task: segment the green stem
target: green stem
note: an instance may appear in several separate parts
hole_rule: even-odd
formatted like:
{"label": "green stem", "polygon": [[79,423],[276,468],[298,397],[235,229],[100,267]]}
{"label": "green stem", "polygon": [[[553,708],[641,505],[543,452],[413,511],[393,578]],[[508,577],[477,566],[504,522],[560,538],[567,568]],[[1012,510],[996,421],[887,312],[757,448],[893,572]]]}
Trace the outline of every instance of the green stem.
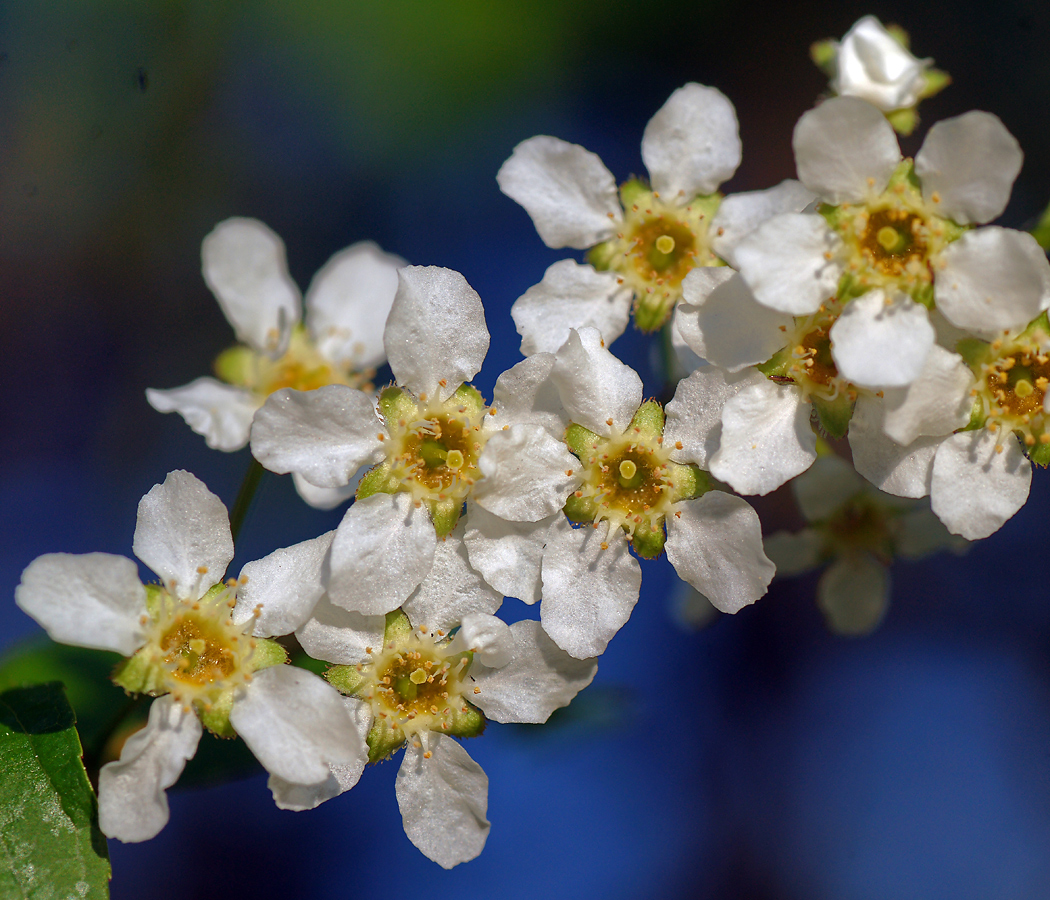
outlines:
{"label": "green stem", "polygon": [[257,490],[261,482],[265,468],[253,457],[242,483],[230,514],[230,526],[232,536],[235,542],[246,517]]}

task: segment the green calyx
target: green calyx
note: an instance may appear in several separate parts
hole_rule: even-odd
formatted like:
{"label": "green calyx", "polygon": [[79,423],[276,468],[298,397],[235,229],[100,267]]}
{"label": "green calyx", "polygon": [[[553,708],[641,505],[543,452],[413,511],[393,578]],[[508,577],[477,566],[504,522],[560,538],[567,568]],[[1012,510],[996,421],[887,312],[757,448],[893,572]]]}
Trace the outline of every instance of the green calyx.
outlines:
{"label": "green calyx", "polygon": [[841,393],[833,400],[827,400],[817,395],[811,396],[811,402],[817,414],[820,426],[828,436],[834,439],[841,439],[847,434],[849,425],[852,415],[854,403],[846,394]]}

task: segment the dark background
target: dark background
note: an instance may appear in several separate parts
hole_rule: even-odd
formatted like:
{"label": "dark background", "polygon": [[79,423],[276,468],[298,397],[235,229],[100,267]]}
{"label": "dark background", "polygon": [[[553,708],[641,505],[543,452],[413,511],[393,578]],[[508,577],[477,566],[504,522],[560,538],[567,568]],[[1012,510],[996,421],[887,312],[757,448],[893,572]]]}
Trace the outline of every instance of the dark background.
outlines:
{"label": "dark background", "polygon": [[[11,600],[21,569],[48,551],[130,553],[137,500],[171,468],[188,468],[231,504],[249,457],[209,451],[178,417],[150,410],[143,389],[176,386],[204,373],[233,335],[199,274],[200,238],[227,215],[256,215],[285,238],[291,272],[303,289],[331,253],[366,237],[412,262],[460,269],[484,301],[494,344],[477,385],[488,394],[498,373],[519,359],[509,305],[564,253],[544,248],[524,211],[498,192],[493,175],[518,141],[541,132],[575,141],[598,153],[619,179],[642,170],[638,143],[646,122],[676,86],[691,80],[720,87],[738,107],[745,160],[726,190],[765,188],[793,174],[790,129],[826,85],[807,57],[811,41],[841,34],[867,11],[909,29],[915,51],[951,73],[955,84],[920,108],[925,123],[903,149],[914,154],[928,123],[975,107],[997,113],[1021,143],[1027,159],[1002,223],[1023,228],[1050,200],[1050,14],[1042,1],[770,5],[751,2],[566,2],[562,0],[209,2],[104,1],[0,5],[0,593],[0,636],[5,646],[39,631]],[[222,788],[171,792],[172,820],[160,837],[143,845],[112,844],[114,898],[347,898],[410,893],[509,898],[750,898],[754,900],[1050,897],[1050,616],[1046,473],[1037,470],[1027,508],[968,554],[894,567],[894,603],[880,632],[859,641],[829,636],[812,602],[814,578],[781,583],[754,606],[692,635],[670,613],[678,581],[665,560],[645,565],[642,601],[601,662],[595,686],[548,729],[493,725],[467,748],[489,773],[491,837],[480,859],[446,873],[420,855],[403,834],[392,788],[397,762],[371,768],[353,791],[308,814],[276,811],[261,775]],[[339,518],[301,505],[286,479],[269,478],[246,525],[235,566],[335,526]],[[630,331],[613,348],[659,392],[644,340]],[[508,618],[536,614],[508,599]]]}

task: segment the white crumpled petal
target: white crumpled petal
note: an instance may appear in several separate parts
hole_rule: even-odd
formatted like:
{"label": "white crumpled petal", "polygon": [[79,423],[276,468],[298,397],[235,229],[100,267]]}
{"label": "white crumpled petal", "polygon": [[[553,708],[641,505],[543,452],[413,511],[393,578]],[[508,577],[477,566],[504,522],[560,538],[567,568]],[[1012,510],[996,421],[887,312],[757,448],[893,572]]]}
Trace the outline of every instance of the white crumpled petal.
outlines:
{"label": "white crumpled petal", "polygon": [[790,484],[800,510],[807,521],[813,523],[825,520],[853,497],[865,489],[867,482],[843,459],[835,455],[819,456],[810,468]]}
{"label": "white crumpled petal", "polygon": [[152,701],[146,727],[130,736],[124,744],[118,761],[108,763],[100,769],[98,800],[99,827],[107,836],[126,842],[138,842],[151,839],[161,831],[169,820],[169,809],[165,791],[177,781],[187,761],[195,754],[202,732],[200,721],[192,711],[186,711],[168,695]]}
{"label": "white crumpled petal", "polygon": [[197,600],[213,585],[221,581],[234,553],[234,548],[227,511],[220,499],[192,474],[183,470],[169,472],[163,484],[155,485],[139,502],[133,545],[134,554],[163,580],[164,584],[176,597]]}
{"label": "white crumpled petal", "polygon": [[900,497],[919,498],[928,495],[934,455],[943,438],[934,436],[918,438],[907,446],[902,446],[885,433],[883,427],[883,406],[879,400],[862,394],[858,399],[849,426],[848,436],[856,471],[882,491]]}
{"label": "white crumpled petal", "polygon": [[253,455],[267,469],[282,474],[295,471],[316,487],[345,487],[362,466],[379,462],[383,457],[381,435],[386,438],[386,427],[376,412],[373,399],[362,392],[343,385],[328,385],[309,391],[300,391],[288,388],[273,392],[259,411],[252,429],[251,447]]}
{"label": "white crumpled petal", "polygon": [[1031,465],[1022,452],[1019,443],[1011,433],[999,434],[982,429],[953,435],[942,443],[934,459],[930,494],[932,510],[953,534],[958,534],[969,540],[981,539],[995,532],[1023,506],[1028,497],[1032,476]]}
{"label": "white crumpled petal", "polygon": [[568,337],[571,328],[596,327],[609,345],[624,333],[629,320],[633,293],[616,273],[607,271],[599,272],[589,265],[582,265],[569,258],[552,264],[545,273],[542,281],[527,290],[511,307],[511,314],[518,332],[522,337],[520,351],[525,357],[540,352],[556,352]]}
{"label": "white crumpled petal", "polygon": [[[737,272],[708,294],[701,305],[679,304],[675,313],[680,331],[693,350],[713,364],[730,372],[737,372],[748,366],[763,363],[786,344],[786,329],[793,325],[793,317],[758,303],[746,282]],[[686,283],[699,270],[695,269],[685,278]],[[701,341],[689,340],[699,336]]]}
{"label": "white crumpled petal", "polygon": [[556,645],[536,621],[524,620],[511,624],[510,629],[514,642],[513,657],[503,666],[496,669],[475,661],[469,672],[480,692],[470,696],[471,702],[480,708],[488,718],[501,723],[513,722],[538,724],[546,721],[554,710],[568,705],[578,692],[590,684],[597,670],[597,662],[592,659],[576,660]]}
{"label": "white crumpled petal", "polygon": [[573,421],[598,434],[607,436],[626,429],[642,402],[642,381],[634,370],[616,358],[605,346],[600,333],[594,327],[571,331],[568,339],[558,351],[551,375],[567,412]]}
{"label": "white crumpled petal", "polygon": [[350,712],[339,693],[321,678],[305,669],[277,664],[255,673],[243,696],[234,702],[230,715],[230,723],[266,770],[286,782],[303,785],[323,783],[330,775],[329,764],[353,764],[368,752]]}
{"label": "white crumpled petal", "polygon": [[925,308],[904,295],[897,295],[889,304],[883,291],[875,289],[849,302],[830,329],[831,352],[841,377],[856,385],[874,390],[907,386],[920,375],[936,336]]}
{"label": "white crumpled petal", "polygon": [[483,770],[453,738],[430,732],[426,749],[411,742],[406,746],[403,760],[396,779],[396,795],[406,834],[414,845],[428,858],[447,869],[477,857],[483,849],[490,827],[487,817],[488,780]]}
{"label": "white crumpled petal", "polygon": [[309,482],[298,472],[292,472],[292,480],[295,488],[300,497],[308,504],[316,509],[327,510],[336,508],[354,497],[356,489],[364,470],[359,468],[356,474],[347,485],[339,487],[318,487]]}
{"label": "white crumpled petal", "polygon": [[669,201],[684,204],[696,196],[714,193],[722,183],[732,177],[741,161],[742,149],[736,115],[732,103],[717,89],[690,82],[677,89],[649,121],[644,132],[641,147],[642,159],[650,174],[653,189]]}
{"label": "white crumpled petal", "polygon": [[497,668],[507,665],[511,660],[514,653],[515,643],[509,626],[496,616],[483,613],[471,613],[464,616],[456,633],[447,650],[449,655],[466,652],[474,653],[474,658],[487,666]]}
{"label": "white crumpled petal", "polygon": [[440,630],[447,632],[466,616],[477,613],[494,614],[502,604],[503,596],[490,586],[471,566],[462,538],[466,526],[462,522],[442,541],[437,543],[431,568],[417,590],[400,606],[414,626],[433,632]]}
{"label": "white crumpled petal", "polygon": [[[501,429],[504,424],[528,423],[540,425],[556,437],[561,437],[570,421],[555,385],[549,377],[557,358],[551,353],[538,353],[528,357],[502,373],[497,379],[493,392],[493,402],[485,422],[485,428]],[[497,414],[491,415],[491,409],[495,409]]]}
{"label": "white crumpled petal", "polygon": [[671,457],[675,462],[695,464],[706,470],[710,458],[717,452],[721,438],[722,414],[725,403],[743,387],[767,380],[760,373],[752,372],[727,377],[722,369],[706,364],[678,383],[674,397],[665,407],[666,422],[663,434],[665,447],[669,448]]}
{"label": "white crumpled petal", "polygon": [[256,607],[261,607],[258,617],[254,619],[251,633],[257,637],[270,637],[290,634],[307,621],[314,607],[324,592],[322,581],[322,568],[335,534],[334,530],[313,539],[280,549],[259,560],[247,563],[240,572],[236,603],[231,618],[239,625],[253,619]]}
{"label": "white crumpled petal", "polygon": [[1045,253],[1031,235],[1010,229],[988,226],[967,233],[947,246],[940,256],[935,282],[935,301],[941,312],[954,324],[976,335],[991,339],[997,332],[1022,328],[1050,304],[1050,266]]}
{"label": "white crumpled petal", "polygon": [[831,82],[832,89],[840,95],[859,97],[873,104],[885,112],[913,106],[917,103],[925,83],[924,71],[930,61],[916,58],[873,16],[868,15],[857,21],[846,34],[838,47],[835,62],[836,73]]}
{"label": "white crumpled petal", "polygon": [[786,179],[779,184],[769,189],[730,194],[723,199],[711,223],[712,248],[718,256],[735,266],[735,248],[739,241],[769,218],[784,213],[800,213],[816,199],[815,194],[800,182],[793,179]]}
{"label": "white crumpled petal", "polygon": [[271,791],[277,808],[298,811],[312,809],[355,786],[359,779],[367,762],[367,749],[365,741],[372,724],[373,716],[370,705],[354,698],[342,697],[342,701],[357,729],[364,752],[350,764],[329,764],[330,774],[323,782],[309,785],[291,783],[271,774],[266,785]]}
{"label": "white crumpled petal", "polygon": [[248,389],[225,384],[209,377],[201,377],[181,387],[170,389],[146,388],[147,402],[160,413],[178,412],[194,432],[203,436],[210,448],[228,452],[239,450],[248,443],[253,416],[263,399]]}
{"label": "white crumpled petal", "polygon": [[358,242],[333,255],[315,275],[305,296],[306,323],[320,353],[329,361],[350,363],[358,370],[379,367],[385,360],[383,334],[386,320],[398,286],[397,269],[408,264],[400,257],[383,252],[373,241]]}
{"label": "white crumpled petal", "polygon": [[549,136],[536,136],[518,144],[497,173],[496,180],[503,193],[520,204],[529,214],[541,238],[548,247],[585,249],[613,237],[622,218],[615,179],[597,155],[580,146]]}
{"label": "white crumpled petal", "polygon": [[742,494],[766,494],[807,469],[816,457],[816,437],[810,425],[810,404],[803,401],[800,390],[794,385],[782,385],[763,378],[750,382],[726,402],[722,415],[722,431],[719,449],[709,461],[709,471],[718,479],[728,484]]}
{"label": "white crumpled petal", "polygon": [[699,498],[675,504],[667,518],[667,537],[665,548],[669,559],[679,576],[707,597],[714,607],[725,613],[735,613],[765,594],[776,568],[764,553],[759,519],[753,508],[745,500],[714,489]]}
{"label": "white crumpled petal", "polygon": [[857,202],[884,191],[901,157],[895,132],[881,111],[867,101],[854,97],[836,97],[803,114],[794,128],[793,144],[799,180],[829,203],[836,204]]}
{"label": "white crumpled petal", "polygon": [[741,240],[735,248],[736,264],[759,302],[773,309],[793,315],[807,315],[816,311],[825,302],[836,295],[838,283],[843,270],[842,264],[836,257],[842,245],[841,239],[831,230],[821,216],[808,213],[786,213],[769,219]]}
{"label": "white crumpled petal", "polygon": [[489,335],[480,298],[460,273],[446,268],[410,266],[398,270],[399,286],[384,330],[384,342],[389,363],[398,384],[409,389],[418,397],[445,401],[464,383],[469,381],[480,371],[489,346]]}
{"label": "white crumpled petal", "polygon": [[849,636],[860,636],[870,633],[882,622],[889,604],[890,586],[889,572],[885,566],[868,553],[848,555],[835,561],[820,578],[817,588],[817,604],[824,615],[829,629],[836,633]]}
{"label": "white crumpled petal", "polygon": [[562,516],[560,512],[538,522],[510,522],[485,510],[476,504],[471,504],[467,510],[464,542],[468,551],[470,564],[503,596],[515,597],[530,605],[540,600],[541,588],[541,565],[547,532],[554,521]]}
{"label": "white crumpled petal", "polygon": [[960,356],[935,344],[931,349],[921,375],[906,388],[885,391],[883,430],[901,445],[908,445],[919,437],[945,435],[965,426],[970,419],[972,402],[969,392],[975,380],[972,372]]}
{"label": "white crumpled petal", "polygon": [[237,338],[259,352],[277,359],[287,348],[291,330],[300,319],[300,295],[297,287],[288,274],[284,244],[276,234],[260,221],[247,218],[231,218],[219,223],[202,241],[202,269],[205,282],[216,297]]}
{"label": "white crumpled petal", "polygon": [[309,618],[296,630],[295,635],[303,649],[313,658],[337,664],[352,665],[367,661],[370,649],[378,649],[382,646],[385,627],[385,615],[365,615],[335,606],[325,594],[315,605]]}
{"label": "white crumpled petal", "polygon": [[597,528],[586,526],[575,530],[565,518],[556,519],[549,532],[542,565],[543,595],[540,612],[543,628],[558,646],[577,659],[586,659],[599,656],[619,629],[626,623],[638,599],[641,582],[640,564],[629,553],[623,529],[602,524]]}
{"label": "white crumpled petal", "polygon": [[102,553],[79,554],[53,553],[37,557],[24,571],[15,592],[15,603],[42,626],[53,640],[71,645],[113,651],[129,657],[144,644],[145,635],[139,618],[146,613],[146,592],[139,579],[137,564],[124,557]]}
{"label": "white crumpled petal", "polygon": [[1014,182],[1021,169],[1023,154],[1019,145],[997,116],[984,111],[971,111],[962,115],[937,122],[931,127],[915,159],[915,172],[921,182],[924,199],[935,206],[938,214],[962,224],[985,223],[997,218],[1006,208]]}
{"label": "white crumpled petal", "polygon": [[823,551],[823,539],[815,529],[806,528],[799,532],[778,531],[763,538],[763,546],[766,556],[776,566],[776,577],[797,575],[813,569],[820,565]]}
{"label": "white crumpled petal", "polygon": [[477,462],[482,477],[473,490],[472,499],[492,513],[512,521],[538,521],[562,509],[569,494],[577,489],[582,482],[580,461],[568,450],[564,441],[556,440],[542,425],[518,424],[492,434]]}
{"label": "white crumpled petal", "polygon": [[330,556],[329,598],[338,606],[368,615],[386,614],[400,606],[427,575],[433,562],[437,540],[435,530],[425,509],[416,507],[410,494],[402,492],[393,495],[381,493],[355,502],[343,517],[332,544]]}

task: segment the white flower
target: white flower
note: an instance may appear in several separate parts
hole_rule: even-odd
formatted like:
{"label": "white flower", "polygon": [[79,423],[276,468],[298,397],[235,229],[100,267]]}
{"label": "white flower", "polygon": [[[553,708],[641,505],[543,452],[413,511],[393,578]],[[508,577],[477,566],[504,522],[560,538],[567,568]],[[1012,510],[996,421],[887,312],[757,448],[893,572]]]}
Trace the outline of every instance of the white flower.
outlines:
{"label": "white flower", "polygon": [[399,271],[399,288],[386,325],[384,342],[397,384],[382,391],[376,408],[368,395],[338,384],[309,392],[283,390],[272,395],[255,419],[251,450],[264,466],[278,472],[292,471],[321,488],[345,486],[363,464],[375,464],[359,485],[357,499],[340,524],[332,549],[329,593],[336,604],[369,615],[395,610],[429,571],[438,541],[456,525],[465,501],[509,522],[535,522],[555,514],[579,483],[578,462],[549,430],[560,418],[543,405],[557,399],[542,395],[553,357],[528,359],[499,378],[492,408],[467,381],[480,370],[489,342],[481,301],[460,274],[447,269],[410,267]]}
{"label": "white flower", "polygon": [[[296,634],[310,654],[337,663],[326,675],[345,694],[368,746],[355,747],[357,768],[388,757],[403,747],[405,752],[397,778],[396,793],[407,836],[429,858],[447,869],[478,856],[487,839],[487,776],[456,739],[479,735],[487,717],[497,722],[544,722],[554,710],[565,705],[593,679],[597,666],[594,660],[576,660],[559,650],[535,621],[521,621],[508,626],[493,615],[503,599],[483,586],[469,568],[457,530],[440,545],[432,570],[400,610],[385,617],[350,613],[323,600],[313,617]],[[352,786],[338,781],[311,795],[301,792],[289,801],[281,786],[272,784],[278,804],[302,809]]]}
{"label": "white flower", "polygon": [[519,144],[496,176],[501,190],[526,208],[544,242],[551,247],[592,248],[587,266],[566,259],[549,267],[542,282],[525,293],[511,309],[522,340],[521,353],[555,352],[565,341],[571,328],[596,327],[610,344],[625,331],[633,300],[636,325],[644,331],[654,331],[666,321],[680,296],[681,281],[693,267],[722,265],[719,256],[728,259],[736,242],[759,221],[775,213],[802,210],[813,198],[797,181],[723,202],[716,188],[734,173],[742,157],[736,117],[731,103],[716,89],[691,83],[675,91],[645,128],[641,154],[651,177],[651,187],[633,179],[617,190],[614,178],[598,157],[577,145],[549,136],[536,136]]}
{"label": "white flower", "polygon": [[841,96],[854,96],[866,100],[885,112],[913,106],[918,103],[926,83],[925,72],[933,61],[929,59],[919,60],[872,15],[857,20],[838,45],[834,62],[835,74],[831,82],[832,89]]}
{"label": "white flower", "polygon": [[[837,296],[855,320],[835,353],[840,368],[866,374],[870,387],[899,386],[921,369],[933,337],[928,328],[922,341],[914,339],[916,324],[922,312],[893,300],[903,313],[888,316],[872,302],[869,309],[848,309],[870,291],[881,290],[889,300],[902,294],[923,305],[936,307],[952,324],[983,337],[1024,326],[1050,304],[1050,263],[1030,234],[993,226],[968,231],[969,224],[989,221],[1003,212],[1023,157],[1017,143],[994,115],[975,111],[933,125],[913,164],[901,158],[894,131],[876,107],[855,97],[835,98],[804,114],[794,131],[794,147],[800,180],[824,201],[819,214],[785,214],[772,217],[738,242],[734,262],[762,305],[792,315],[813,315]],[[881,362],[883,347],[896,345],[908,352],[896,354],[894,367]],[[877,323],[881,334],[877,342],[864,339]]]}
{"label": "white flower", "polygon": [[353,763],[361,741],[342,699],[320,679],[305,670],[284,666],[285,650],[265,637],[289,632],[284,623],[304,618],[322,593],[319,568],[331,536],[290,547],[244,567],[240,580],[220,580],[234,553],[226,511],[219,499],[191,474],[176,470],[141,499],[134,541],[134,553],[160,577],[161,585],[142,586],[133,560],[108,554],[47,554],[29,564],[16,591],[16,603],[41,624],[55,641],[118,652],[128,657],[113,678],[127,690],[155,695],[147,726],[126,741],[119,760],[102,767],[99,783],[99,822],[104,834],[125,841],[145,841],[160,832],[169,816],[165,790],[172,785],[195,750],[204,726],[224,736],[240,735],[270,774],[291,784],[307,786],[327,780],[331,765]]}
{"label": "white flower", "polygon": [[832,632],[854,636],[870,633],[880,624],[888,606],[890,594],[889,566],[895,556],[917,559],[943,549],[962,550],[967,542],[951,536],[925,504],[881,493],[860,477],[848,463],[836,456],[821,456],[810,469],[791,482],[796,501],[809,526],[798,533],[779,531],[765,538],[765,551],[776,564],[778,576],[798,574],[818,567],[827,566],[817,585],[817,602]]}
{"label": "white flower", "polygon": [[[179,412],[194,431],[204,436],[209,447],[232,452],[247,445],[254,414],[272,391],[289,387],[307,390],[334,383],[365,387],[385,360],[381,334],[397,285],[396,270],[406,263],[369,242],[356,243],[334,255],[316,274],[302,303],[298,289],[288,274],[283,243],[266,225],[254,219],[232,218],[219,223],[202,243],[203,275],[241,343],[221,354],[215,364],[219,379],[204,376],[182,387],[167,390],[147,389],[147,400],[160,412]],[[321,490],[296,477],[296,486],[309,504],[329,509],[344,501],[353,491]],[[300,306],[306,306],[305,324],[301,323]]]}

